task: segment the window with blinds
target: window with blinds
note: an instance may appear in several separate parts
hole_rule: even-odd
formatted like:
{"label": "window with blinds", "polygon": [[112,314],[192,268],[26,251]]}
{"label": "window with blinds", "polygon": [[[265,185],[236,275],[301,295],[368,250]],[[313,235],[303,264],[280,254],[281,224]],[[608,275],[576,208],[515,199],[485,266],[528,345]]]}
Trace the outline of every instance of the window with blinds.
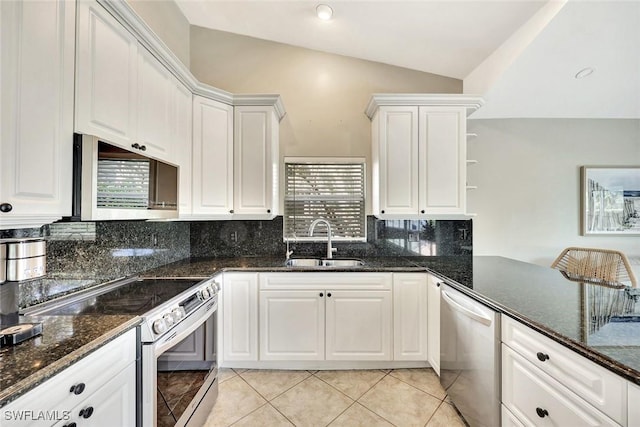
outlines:
{"label": "window with blinds", "polygon": [[104,208],[147,208],[149,204],[150,165],[148,160],[119,159],[101,159],[98,161],[97,180],[97,207]]}
{"label": "window with blinds", "polygon": [[365,190],[365,166],[364,159],[329,159],[321,161],[314,159],[303,160],[299,159],[285,159],[284,233],[285,240],[298,241],[326,241],[326,227],[319,225],[315,228],[313,237],[309,236],[309,226],[315,219],[323,218],[331,224],[332,238],[338,241],[366,241]]}

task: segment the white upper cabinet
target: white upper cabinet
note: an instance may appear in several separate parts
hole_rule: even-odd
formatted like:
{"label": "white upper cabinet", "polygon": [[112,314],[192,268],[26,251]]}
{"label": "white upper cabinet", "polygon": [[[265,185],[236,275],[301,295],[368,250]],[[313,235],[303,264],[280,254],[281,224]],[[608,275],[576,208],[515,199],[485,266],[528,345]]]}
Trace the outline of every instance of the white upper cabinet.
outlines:
{"label": "white upper cabinet", "polygon": [[191,213],[195,216],[203,216],[211,218],[230,218],[233,212],[233,107],[223,103],[198,96],[193,96],[193,125],[192,198],[193,204]]}
{"label": "white upper cabinet", "polygon": [[420,213],[439,214],[457,214],[464,215],[466,211],[466,107],[419,107],[419,162],[420,167],[419,194]]}
{"label": "white upper cabinet", "polygon": [[233,205],[234,217],[240,219],[270,219],[276,216],[278,207],[279,135],[279,122],[273,106],[236,106],[234,113],[234,199]]}
{"label": "white upper cabinet", "polygon": [[78,1],[77,26],[78,36],[76,62],[76,94],[75,127],[76,132],[98,136],[130,150],[132,144],[137,143],[138,52],[138,43],[135,37],[130,33],[101,6],[95,1]]}
{"label": "white upper cabinet", "polygon": [[138,126],[137,139],[138,145],[147,155],[171,161],[173,157],[172,143],[173,139],[172,128],[174,124],[173,118],[176,113],[174,91],[175,84],[173,75],[148,51],[142,47],[138,48],[138,106]]}
{"label": "white upper cabinet", "polygon": [[28,227],[37,227],[71,214],[71,195],[73,124],[73,107],[75,2],[61,0],[44,2],[0,1],[1,23],[1,89],[0,190],[0,229]]}
{"label": "white upper cabinet", "polygon": [[172,159],[179,167],[179,217],[189,216],[192,212],[192,134],[193,126],[192,115],[193,107],[192,94],[190,90],[176,79],[174,79],[173,88],[173,103],[175,110],[173,117],[172,135],[173,151]]}
{"label": "white upper cabinet", "polygon": [[373,120],[372,138],[373,142],[373,206],[374,212],[380,215],[415,215],[419,209],[419,172],[418,107],[412,106],[391,106],[380,108]]}
{"label": "white upper cabinet", "polygon": [[193,105],[192,216],[194,218],[219,219],[271,219],[277,214],[278,200],[278,169],[279,119],[273,106],[232,106],[200,96],[194,96]]}
{"label": "white upper cabinet", "polygon": [[372,149],[373,171],[372,207],[374,215],[383,218],[409,219],[414,218],[457,218],[466,214],[466,111],[476,109],[483,104],[480,98],[461,95],[388,95],[373,95],[366,112],[372,120]]}

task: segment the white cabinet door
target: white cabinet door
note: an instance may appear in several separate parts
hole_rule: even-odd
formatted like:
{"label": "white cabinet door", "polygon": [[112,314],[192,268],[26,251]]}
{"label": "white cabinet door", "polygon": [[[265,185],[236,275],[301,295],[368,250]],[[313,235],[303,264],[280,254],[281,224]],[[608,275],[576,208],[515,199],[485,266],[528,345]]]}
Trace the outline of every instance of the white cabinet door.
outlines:
{"label": "white cabinet door", "polygon": [[134,426],[136,422],[136,364],[132,363],[82,403],[71,411],[71,419],[57,424],[61,426],[68,425],[73,422],[83,426],[94,427]]}
{"label": "white cabinet door", "polygon": [[390,291],[340,291],[327,290],[326,295],[326,360],[392,360],[392,299]]}
{"label": "white cabinet door", "polygon": [[427,360],[428,350],[428,298],[427,273],[393,273],[393,296],[394,360]]}
{"label": "white cabinet door", "polygon": [[149,52],[141,45],[138,49],[138,88],[137,107],[138,121],[137,134],[138,150],[144,151],[146,155],[174,163],[172,144],[173,140],[172,127],[175,119],[174,86],[175,88],[174,78],[168,70]]}
{"label": "white cabinet door", "polygon": [[427,355],[427,359],[430,364],[436,373],[440,376],[440,280],[432,275],[427,275],[428,300],[427,321],[428,336]]}
{"label": "white cabinet door", "polygon": [[74,52],[75,34],[75,2],[60,0],[44,2],[0,1],[1,15],[1,90],[0,189],[0,203],[3,207],[0,217],[0,228],[38,227],[45,223],[49,223],[71,213],[71,183],[72,167]]}
{"label": "white cabinet door", "polygon": [[372,131],[373,139],[373,209],[375,214],[381,217],[397,215],[417,215],[419,208],[419,181],[418,113],[418,107],[410,106],[388,106],[380,107],[374,119]]}
{"label": "white cabinet door", "polygon": [[325,302],[324,291],[310,290],[300,291],[260,291],[260,360],[324,360],[325,348],[324,342],[325,336]]}
{"label": "white cabinet door", "polygon": [[223,351],[221,367],[225,361],[258,361],[258,273],[224,273],[223,280],[222,303],[218,306],[222,316],[222,335]]}
{"label": "white cabinet door", "polygon": [[279,126],[273,107],[263,106],[237,106],[234,112],[234,195],[233,210],[236,218],[247,219],[272,219],[277,213],[278,205],[279,135]]}
{"label": "white cabinet door", "polygon": [[173,119],[172,135],[174,148],[173,160],[179,167],[179,189],[178,187],[179,213],[180,217],[188,217],[192,212],[192,131],[193,127],[192,118],[192,94],[190,90],[176,79],[174,79],[174,103],[175,111]]}
{"label": "white cabinet door", "polygon": [[640,426],[640,387],[632,383],[628,382],[628,416],[627,425],[631,427],[634,426]]}
{"label": "white cabinet door", "polygon": [[193,215],[217,218],[229,218],[233,212],[233,107],[222,103],[198,96],[193,96],[193,133],[192,180]]}
{"label": "white cabinet door", "polygon": [[137,92],[138,45],[137,40],[102,7],[97,2],[84,0],[78,1],[77,22],[76,86],[75,126],[76,132],[98,136],[128,149],[136,142],[137,120]]}
{"label": "white cabinet door", "polygon": [[419,150],[420,176],[420,213],[437,214],[465,214],[466,186],[466,109],[462,107],[427,107],[421,106],[419,110]]}
{"label": "white cabinet door", "polygon": [[503,343],[502,348],[502,401],[509,411],[525,425],[556,426],[619,426],[614,421],[577,396],[563,385],[536,367]]}
{"label": "white cabinet door", "polygon": [[503,316],[504,321],[501,326],[502,341],[512,349],[517,352],[531,363],[570,389],[579,396],[620,424],[624,424],[626,413],[624,405],[627,388],[624,379],[614,374],[610,371],[577,354],[558,343],[509,317]]}

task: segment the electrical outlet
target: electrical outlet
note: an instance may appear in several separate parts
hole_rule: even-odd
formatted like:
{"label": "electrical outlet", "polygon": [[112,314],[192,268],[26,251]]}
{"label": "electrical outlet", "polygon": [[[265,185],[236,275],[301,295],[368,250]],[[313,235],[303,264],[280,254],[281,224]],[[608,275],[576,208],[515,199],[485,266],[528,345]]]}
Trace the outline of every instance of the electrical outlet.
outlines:
{"label": "electrical outlet", "polygon": [[234,231],[230,233],[229,238],[231,242],[237,242],[238,240],[238,235],[237,231]]}

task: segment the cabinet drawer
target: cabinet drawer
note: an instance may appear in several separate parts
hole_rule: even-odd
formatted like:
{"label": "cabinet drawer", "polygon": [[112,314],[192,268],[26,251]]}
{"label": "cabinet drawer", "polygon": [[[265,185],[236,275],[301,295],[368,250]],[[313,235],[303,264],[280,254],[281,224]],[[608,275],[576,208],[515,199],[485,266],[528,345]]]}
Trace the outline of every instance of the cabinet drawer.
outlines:
{"label": "cabinet drawer", "polygon": [[620,424],[626,424],[626,388],[625,381],[621,378],[567,348],[520,323],[503,315],[502,334],[502,341],[529,361],[567,387],[582,398]]}
{"label": "cabinet drawer", "polygon": [[[135,361],[136,355],[136,331],[132,329],[69,367],[2,409],[3,413],[7,411],[55,411],[59,413],[70,410],[78,405],[95,392],[126,367]],[[31,425],[31,420],[12,421],[11,427]],[[83,391],[77,395],[70,389],[84,383]]]}
{"label": "cabinet drawer", "polygon": [[391,273],[337,273],[333,272],[327,273],[292,273],[286,273],[260,274],[260,290],[290,290],[315,289],[322,290],[326,289],[337,290],[341,289],[356,290],[360,289],[373,290],[391,290]]}
{"label": "cabinet drawer", "polygon": [[604,426],[617,426],[615,422],[583,400],[574,394],[560,383],[539,369],[507,346],[502,344],[502,353],[503,374],[502,383],[502,397],[503,403],[524,425],[549,426],[581,426],[585,427]]}
{"label": "cabinet drawer", "polygon": [[506,407],[503,403],[501,406],[501,427],[525,427]]}

